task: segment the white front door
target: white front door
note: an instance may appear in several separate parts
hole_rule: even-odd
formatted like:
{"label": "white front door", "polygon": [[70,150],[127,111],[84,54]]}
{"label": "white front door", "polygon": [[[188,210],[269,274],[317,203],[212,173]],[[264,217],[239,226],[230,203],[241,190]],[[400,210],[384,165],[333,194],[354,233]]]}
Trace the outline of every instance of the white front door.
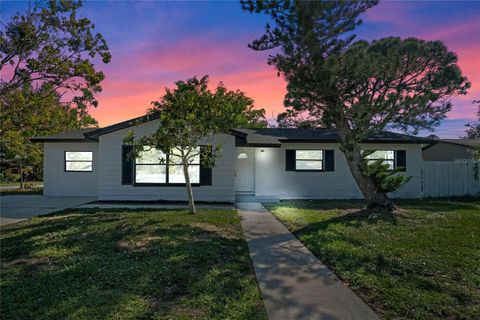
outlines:
{"label": "white front door", "polygon": [[254,171],[255,155],[254,148],[240,148],[236,148],[236,152],[235,179],[235,191],[240,192],[254,192]]}

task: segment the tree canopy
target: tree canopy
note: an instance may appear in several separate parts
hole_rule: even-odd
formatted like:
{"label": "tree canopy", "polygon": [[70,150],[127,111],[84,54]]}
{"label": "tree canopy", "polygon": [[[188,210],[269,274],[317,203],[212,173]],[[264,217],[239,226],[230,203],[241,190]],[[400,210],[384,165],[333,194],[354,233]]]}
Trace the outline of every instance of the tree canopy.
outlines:
{"label": "tree canopy", "polygon": [[0,94],[4,95],[11,91],[20,89],[26,84],[35,85],[50,84],[50,89],[69,97],[69,101],[81,112],[86,112],[87,106],[98,106],[94,95],[102,90],[100,84],[105,77],[104,73],[96,70],[92,60],[98,56],[103,63],[108,63],[111,58],[107,45],[101,34],[94,32],[94,26],[89,19],[78,16],[78,10],[82,5],[81,1],[69,0],[53,0],[46,2],[37,1],[25,12],[16,14],[3,24],[0,33],[0,69],[2,73],[0,88]]}
{"label": "tree canopy", "polygon": [[51,90],[51,84],[46,83],[40,87],[35,89],[27,84],[20,89],[12,90],[1,96],[0,101],[1,110],[0,115],[0,149],[2,153],[0,164],[4,167],[18,167],[22,174],[22,168],[32,165],[40,166],[43,153],[42,145],[30,142],[30,137],[53,134],[58,132],[71,130],[79,127],[96,126],[97,122],[87,114],[80,113],[77,109],[61,102],[61,95]]}
{"label": "tree canopy", "polygon": [[352,173],[370,208],[381,207],[390,210],[394,207],[386,193],[392,190],[391,185],[382,191],[361,153],[360,142],[372,134],[385,129],[396,129],[406,132],[416,133],[420,129],[430,129],[438,124],[452,107],[450,97],[454,95],[465,94],[470,84],[460,71],[456,54],[449,51],[441,41],[428,41],[412,38],[403,39],[390,37],[369,42],[361,41],[354,42],[353,30],[360,22],[358,15],[375,5],[376,1],[348,1],[344,2],[324,1],[267,1],[242,1],[243,8],[251,12],[268,13],[275,23],[274,28],[267,25],[265,34],[251,43],[251,47],[256,50],[267,50],[277,48],[277,53],[271,56],[268,62],[274,65],[287,81],[287,94],[285,98],[286,113],[279,115],[280,123],[284,126],[304,125],[314,127],[335,127],[338,131],[340,144]]}
{"label": "tree canopy", "polygon": [[125,139],[127,143],[135,144],[137,154],[145,150],[145,146],[153,147],[174,159],[175,163],[183,165],[190,210],[191,214],[196,212],[190,180],[188,166],[199,157],[203,165],[209,167],[215,166],[216,161],[222,154],[222,143],[211,144],[198,148],[199,144],[204,144],[215,135],[229,132],[230,129],[237,127],[266,127],[265,109],[255,109],[253,100],[240,91],[229,91],[221,82],[213,91],[208,88],[209,82],[209,76],[204,76],[200,78],[194,77],[184,81],[177,81],[174,89],[166,88],[165,94],[157,101],[152,102],[152,106],[148,111],[148,115],[158,115],[160,124],[153,134],[137,137],[131,131]]}
{"label": "tree canopy", "polygon": [[478,105],[477,106],[477,110],[476,117],[477,115],[477,120],[478,121],[469,123],[466,126],[469,128],[466,130],[466,134],[465,138],[472,139],[480,139],[480,100],[473,101],[473,103]]}
{"label": "tree canopy", "polygon": [[8,20],[2,21],[0,32],[0,122],[0,145],[2,150],[1,167],[38,165],[42,158],[42,147],[29,141],[32,136],[46,135],[97,124],[88,112],[88,107],[96,107],[98,103],[94,95],[101,91],[101,83],[105,76],[102,72],[96,70],[94,62],[108,63],[111,58],[107,45],[101,34],[94,32],[94,26],[89,19],[78,16],[78,9],[82,7],[82,2],[73,0],[33,1],[25,12],[15,14]]}

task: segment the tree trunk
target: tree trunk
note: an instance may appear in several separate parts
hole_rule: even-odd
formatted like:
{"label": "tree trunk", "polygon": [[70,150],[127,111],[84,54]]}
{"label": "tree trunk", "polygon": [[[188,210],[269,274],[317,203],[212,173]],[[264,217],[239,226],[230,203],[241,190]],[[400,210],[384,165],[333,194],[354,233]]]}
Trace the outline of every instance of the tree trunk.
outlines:
{"label": "tree trunk", "polygon": [[23,191],[24,187],[23,174],[23,167],[22,163],[19,164],[20,178],[20,189],[22,189]]}
{"label": "tree trunk", "polygon": [[196,214],[196,208],[194,203],[192,187],[190,181],[188,169],[188,165],[184,164],[183,163],[183,167],[186,185],[188,198],[189,206],[189,212],[192,214]]}
{"label": "tree trunk", "polygon": [[394,211],[395,207],[392,201],[387,194],[378,188],[371,177],[365,175],[362,171],[362,157],[359,144],[353,135],[346,121],[347,120],[337,119],[337,127],[339,138],[341,144],[349,167],[353,177],[355,180],[365,199],[368,209],[380,209],[384,211]]}

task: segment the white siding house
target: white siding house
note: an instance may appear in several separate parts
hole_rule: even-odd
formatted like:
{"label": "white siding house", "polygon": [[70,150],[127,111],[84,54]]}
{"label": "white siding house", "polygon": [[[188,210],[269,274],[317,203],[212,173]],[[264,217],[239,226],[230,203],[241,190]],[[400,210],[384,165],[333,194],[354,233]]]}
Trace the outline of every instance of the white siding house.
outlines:
{"label": "white siding house", "polygon": [[[218,135],[204,141],[199,141],[199,145],[223,144],[223,154],[214,168],[209,169],[199,165],[201,180],[192,187],[196,201],[215,202],[235,202],[236,197],[244,195],[282,199],[340,199],[363,198],[349,170],[344,155],[340,150],[335,130],[281,129],[264,129],[235,129],[229,134]],[[152,133],[158,125],[157,120],[141,117],[101,129],[88,129],[31,139],[45,144],[44,173],[44,194],[59,196],[67,195],[96,196],[99,200],[124,201],[187,201],[185,184],[164,182],[160,183],[140,183],[136,180],[137,160],[126,161],[124,139],[130,130],[134,131],[136,137]],[[381,150],[389,157],[392,167],[398,166],[406,169],[402,174],[412,177],[411,181],[390,196],[405,198],[417,198],[421,196],[421,144],[426,142],[420,138],[387,132],[383,132],[361,144],[364,150]]]}
{"label": "white siding house", "polygon": [[[46,142],[44,145],[44,194],[55,196],[98,196],[98,178],[99,168],[98,143],[90,142]],[[66,171],[66,152],[92,152],[92,171]]]}

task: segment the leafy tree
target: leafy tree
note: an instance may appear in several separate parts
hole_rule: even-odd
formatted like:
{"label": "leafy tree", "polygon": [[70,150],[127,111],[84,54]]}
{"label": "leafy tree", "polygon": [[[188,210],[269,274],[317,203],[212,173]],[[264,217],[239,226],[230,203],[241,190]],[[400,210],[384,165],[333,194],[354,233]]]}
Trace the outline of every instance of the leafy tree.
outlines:
{"label": "leafy tree", "polygon": [[55,92],[67,93],[74,105],[80,112],[85,113],[88,106],[98,106],[94,95],[102,90],[100,84],[105,77],[102,71],[96,71],[95,67],[91,60],[98,55],[104,63],[108,63],[111,58],[107,44],[100,33],[93,34],[94,26],[89,19],[77,17],[77,11],[82,5],[82,1],[66,0],[53,0],[46,2],[36,2],[25,13],[17,13],[7,22],[2,24],[2,28],[0,32],[0,69],[2,73],[0,85],[0,92],[2,96],[12,91],[21,89],[26,83],[31,85],[49,83],[52,95]]}
{"label": "leafy tree", "polygon": [[396,174],[402,172],[405,168],[401,167],[397,167],[393,169],[387,164],[382,160],[369,161],[368,156],[375,152],[375,150],[366,150],[362,152],[362,159],[363,163],[362,167],[363,171],[362,174],[370,178],[375,186],[384,193],[393,192],[406,183],[411,180],[411,177],[406,177],[403,175]]}
{"label": "leafy tree", "polygon": [[35,90],[29,85],[25,85],[20,89],[12,90],[0,97],[0,146],[1,154],[0,163],[4,168],[15,167],[19,169],[20,175],[20,187],[23,188],[23,172],[26,166],[42,164],[43,147],[39,144],[31,143],[29,139],[34,136],[48,135],[75,128],[89,126],[94,126],[98,123],[87,114],[82,113],[66,104],[61,102],[61,95],[51,89],[52,84],[46,83]]}
{"label": "leafy tree", "polygon": [[277,119],[277,126],[280,128],[302,128],[309,129],[320,128],[324,128],[323,123],[313,116],[307,113],[303,112],[299,112],[293,109],[289,109],[282,113],[278,114]]}
{"label": "leafy tree", "polygon": [[429,129],[438,124],[452,107],[448,97],[458,94],[465,94],[470,85],[458,67],[456,54],[448,51],[443,42],[414,39],[386,38],[371,42],[361,41],[353,43],[354,36],[349,33],[359,24],[358,15],[376,3],[367,1],[338,2],[280,1],[242,1],[243,8],[249,11],[269,14],[275,23],[274,29],[267,25],[266,33],[250,45],[255,50],[281,49],[268,59],[288,81],[285,103],[293,115],[304,112],[313,117],[319,125],[337,128],[339,140],[351,172],[366,200],[368,208],[394,209],[393,203],[372,177],[367,174],[359,143],[369,136],[384,129],[396,129],[415,134],[420,129]]}
{"label": "leafy tree", "polygon": [[[185,179],[190,211],[192,213],[196,213],[189,172],[189,167],[194,160],[200,158],[204,166],[211,167],[215,166],[216,160],[221,156],[222,144],[210,145],[203,148],[198,148],[199,144],[216,134],[228,133],[230,129],[237,127],[266,127],[265,113],[264,109],[254,109],[253,100],[240,91],[228,91],[221,82],[212,93],[208,88],[209,76],[205,76],[199,79],[196,76],[185,81],[177,81],[175,89],[166,88],[166,93],[160,100],[152,102],[152,108],[148,110],[148,115],[159,115],[159,126],[153,134],[136,138],[131,131],[125,139],[125,142],[136,145],[135,152],[136,156],[146,148],[153,147],[169,156],[175,164],[182,165]],[[159,159],[160,164],[166,159]]]}
{"label": "leafy tree", "polygon": [[477,104],[477,109],[478,107],[477,114],[477,118],[478,118],[477,122],[470,123],[466,125],[469,128],[466,130],[466,134],[465,138],[472,139],[480,139],[480,100],[472,101],[474,102],[472,103]]}

